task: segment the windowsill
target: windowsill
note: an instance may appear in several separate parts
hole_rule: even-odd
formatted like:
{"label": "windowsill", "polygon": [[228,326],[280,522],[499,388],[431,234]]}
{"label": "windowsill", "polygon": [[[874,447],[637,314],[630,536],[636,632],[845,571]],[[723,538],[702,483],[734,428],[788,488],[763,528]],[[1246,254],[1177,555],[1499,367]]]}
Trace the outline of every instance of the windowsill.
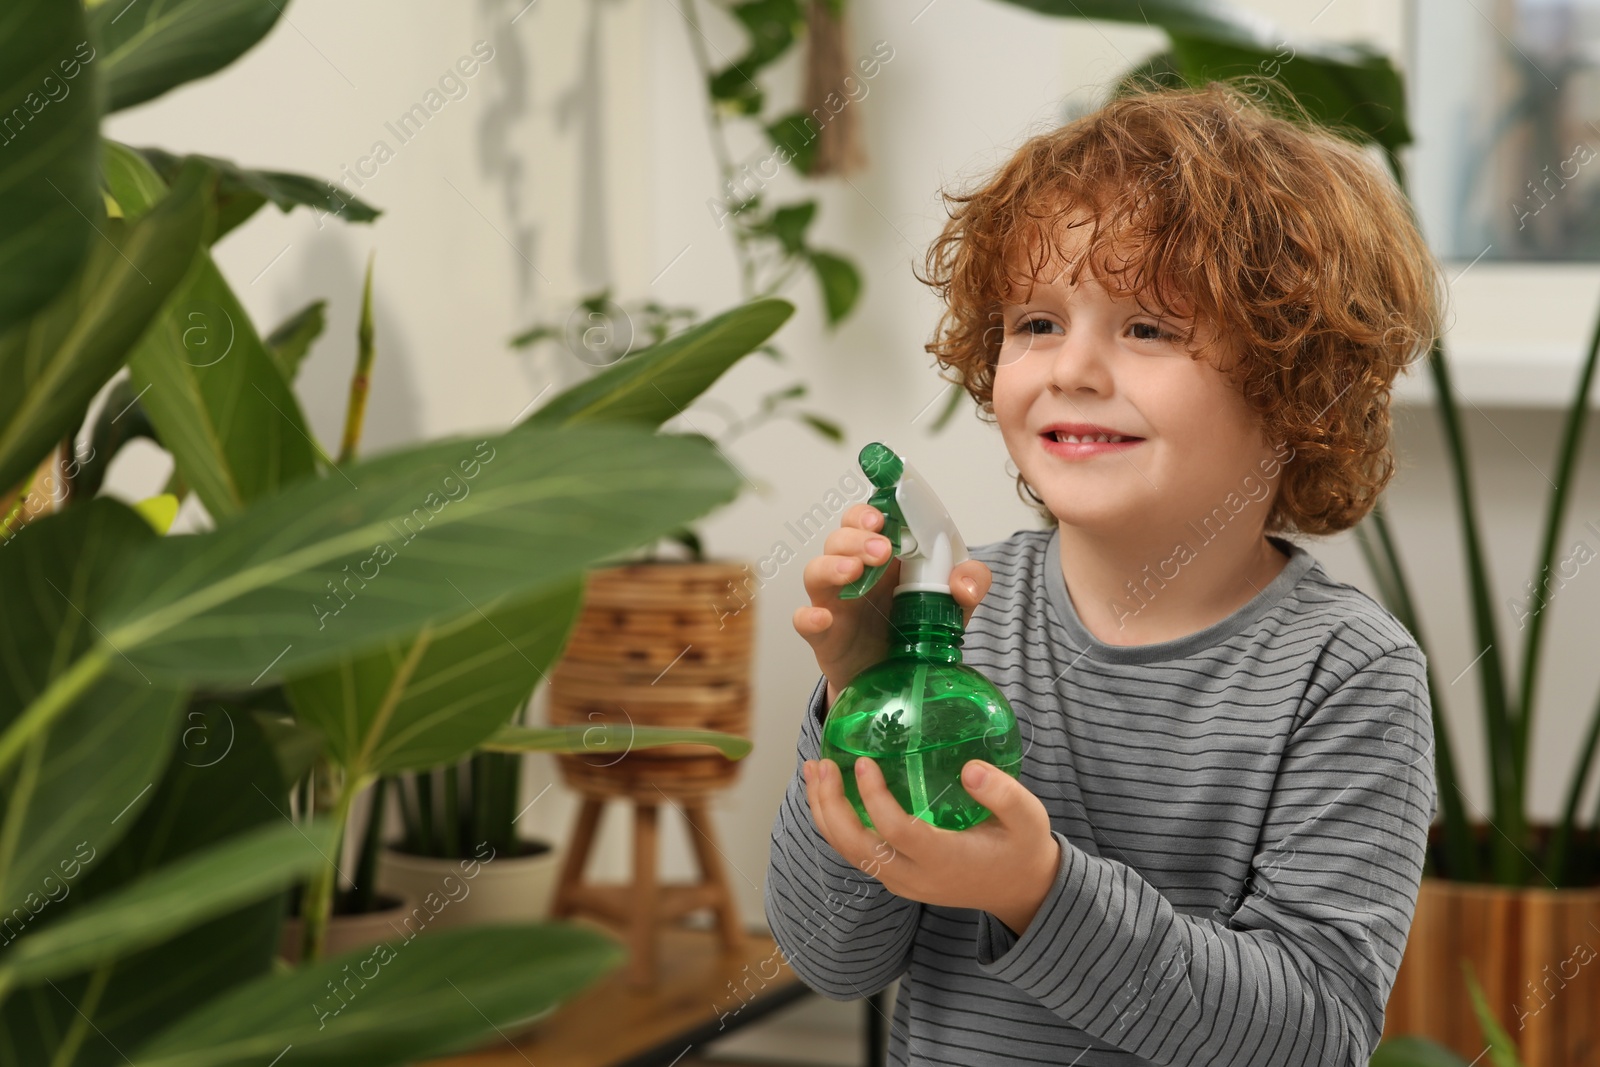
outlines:
{"label": "windowsill", "polygon": [[[1600,264],[1463,262],[1444,262],[1443,273],[1448,282],[1445,349],[1452,375],[1452,384],[1463,407],[1468,400],[1481,407],[1525,407],[1563,409],[1570,403],[1600,308]],[[1421,361],[1397,379],[1394,396],[1397,405],[1426,405],[1434,403],[1432,379]],[[1591,391],[1590,406],[1600,408],[1600,390]]]}

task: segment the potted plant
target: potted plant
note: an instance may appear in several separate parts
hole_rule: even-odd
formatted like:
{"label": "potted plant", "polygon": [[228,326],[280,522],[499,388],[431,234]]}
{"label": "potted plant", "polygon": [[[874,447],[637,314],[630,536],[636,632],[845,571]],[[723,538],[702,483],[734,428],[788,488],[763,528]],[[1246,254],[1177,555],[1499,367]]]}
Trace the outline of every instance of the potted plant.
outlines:
{"label": "potted plant", "polygon": [[[453,763],[484,744],[581,749],[590,739],[562,730],[507,735],[507,721],[571,629],[584,572],[733,498],[737,477],[706,440],[655,432],[657,426],[779,326],[792,309],[779,301],[758,302],[706,324],[755,341],[738,353],[714,344],[670,373],[647,351],[608,371],[607,396],[637,389],[641,403],[601,411],[570,391],[551,402],[559,411],[501,433],[449,438],[337,464],[315,446],[286,372],[211,259],[209,244],[269,200],[354,217],[357,208],[328,183],[191,155],[175,160],[100,139],[101,110],[128,107],[228,65],[276,24],[282,3],[246,0],[200,18],[170,18],[173,9],[85,7],[77,0],[22,0],[0,45],[0,71],[41,71],[74,84],[45,103],[32,81],[7,80],[0,104],[35,116],[0,162],[8,194],[0,211],[0,589],[0,645],[9,668],[0,677],[0,927],[0,1064],[235,1064],[270,1061],[287,1049],[329,1062],[396,1064],[462,1050],[535,1017],[621,962],[621,948],[598,932],[555,922],[407,934],[332,958],[325,955],[341,839],[356,796],[383,775]],[[76,483],[90,459],[73,449],[95,397],[127,366],[141,420],[176,463],[175,492],[132,507]],[[305,950],[298,965],[274,966],[289,891],[304,883]],[[283,731],[283,714],[320,737],[323,772],[292,807],[299,731]],[[170,528],[180,494],[198,499],[213,527],[181,535]],[[470,695],[440,714],[450,673],[472,663]],[[749,742],[680,732],[666,740],[705,739],[737,759]]]}
{"label": "potted plant", "polygon": [[[516,820],[528,805],[521,801],[521,754],[479,750],[467,760],[439,771],[418,772],[381,781],[397,799],[403,826],[402,836],[382,849],[378,863],[378,886],[416,900],[443,887],[452,898],[450,913],[440,915],[440,927],[509,920],[542,921],[548,918],[561,852],[555,841],[522,837],[516,830]],[[465,884],[464,873],[479,870],[470,885]]]}

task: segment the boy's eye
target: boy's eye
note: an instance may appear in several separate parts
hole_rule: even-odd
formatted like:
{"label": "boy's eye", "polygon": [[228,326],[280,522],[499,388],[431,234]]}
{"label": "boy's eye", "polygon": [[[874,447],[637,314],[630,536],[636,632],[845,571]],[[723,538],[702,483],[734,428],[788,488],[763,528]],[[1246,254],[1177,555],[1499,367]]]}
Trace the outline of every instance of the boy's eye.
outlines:
{"label": "boy's eye", "polygon": [[1031,317],[1018,322],[1017,332],[1036,335],[1050,332],[1050,328],[1058,326],[1058,324],[1047,318],[1039,317]]}
{"label": "boy's eye", "polygon": [[1154,323],[1144,322],[1131,323],[1130,329],[1137,330],[1145,330],[1150,331],[1137,339],[1148,340],[1176,340],[1176,335],[1162,329]]}

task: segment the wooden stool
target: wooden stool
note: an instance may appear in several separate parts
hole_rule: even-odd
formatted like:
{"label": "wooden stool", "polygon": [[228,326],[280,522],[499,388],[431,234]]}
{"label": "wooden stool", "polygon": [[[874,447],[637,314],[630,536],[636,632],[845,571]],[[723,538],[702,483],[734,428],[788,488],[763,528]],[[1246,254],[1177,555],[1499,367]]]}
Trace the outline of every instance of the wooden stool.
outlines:
{"label": "wooden stool", "polygon": [[[712,828],[705,794],[675,799],[657,789],[659,800],[639,795],[585,793],[551,905],[551,916],[557,919],[586,915],[618,927],[631,947],[627,982],[636,988],[652,986],[656,980],[656,935],[658,927],[705,907],[715,912],[721,945],[730,953],[741,950],[744,938]],[[582,878],[606,801],[612,799],[633,802],[633,882],[618,884],[585,883]],[[687,822],[701,876],[698,882],[663,884],[657,882],[657,818],[661,800],[679,808]]]}

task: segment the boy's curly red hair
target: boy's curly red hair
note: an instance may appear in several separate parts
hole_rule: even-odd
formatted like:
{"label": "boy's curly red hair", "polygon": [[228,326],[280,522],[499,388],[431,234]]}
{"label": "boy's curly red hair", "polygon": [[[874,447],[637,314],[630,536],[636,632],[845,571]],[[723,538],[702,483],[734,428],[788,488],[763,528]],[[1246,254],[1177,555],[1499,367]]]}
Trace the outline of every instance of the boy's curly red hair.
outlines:
{"label": "boy's curly red hair", "polygon": [[[949,220],[929,249],[919,280],[935,289],[946,305],[929,350],[977,402],[981,419],[993,422],[993,381],[1001,337],[999,310],[1018,251],[1036,276],[1057,253],[1050,237],[1069,215],[1092,215],[1094,228],[1072,279],[1090,262],[1100,283],[1132,294],[1148,310],[1172,309],[1213,327],[1213,338],[1237,345],[1240,358],[1228,369],[1275,448],[1292,447],[1266,520],[1266,531],[1325,535],[1352,528],[1369,512],[1394,473],[1389,402],[1395,375],[1430,350],[1440,330],[1444,292],[1440,272],[1401,189],[1365,149],[1313,123],[1291,96],[1274,86],[1284,108],[1259,103],[1250,78],[1193,88],[1146,88],[1115,99],[1088,115],[1026,141],[986,183],[966,194],[944,192]],[[1018,482],[1049,523],[1055,520],[1019,473]],[[1202,359],[1217,345],[1200,345],[1191,354]]]}

